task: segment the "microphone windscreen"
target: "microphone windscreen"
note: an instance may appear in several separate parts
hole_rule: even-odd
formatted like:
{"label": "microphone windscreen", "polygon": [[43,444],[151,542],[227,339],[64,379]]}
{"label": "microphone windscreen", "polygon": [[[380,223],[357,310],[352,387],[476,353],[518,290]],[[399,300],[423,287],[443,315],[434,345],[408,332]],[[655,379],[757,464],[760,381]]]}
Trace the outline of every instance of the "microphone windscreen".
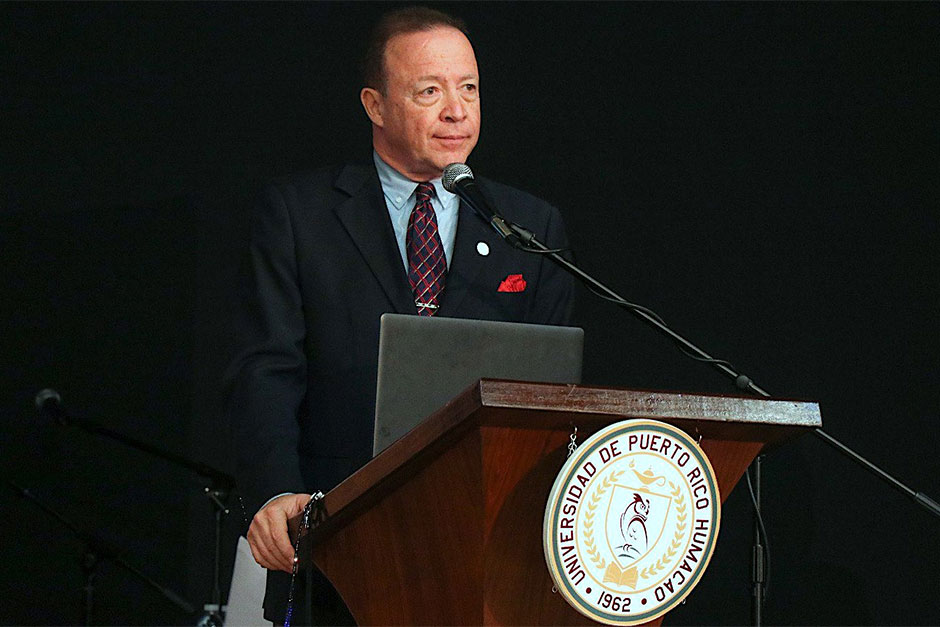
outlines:
{"label": "microphone windscreen", "polygon": [[472,171],[466,164],[458,163],[453,163],[448,165],[444,168],[442,180],[443,187],[448,191],[452,193],[456,193],[455,184],[460,180],[466,178],[473,179]]}
{"label": "microphone windscreen", "polygon": [[61,397],[58,392],[52,389],[46,388],[37,393],[35,400],[36,409],[42,409],[47,400],[53,400],[57,403],[61,403]]}

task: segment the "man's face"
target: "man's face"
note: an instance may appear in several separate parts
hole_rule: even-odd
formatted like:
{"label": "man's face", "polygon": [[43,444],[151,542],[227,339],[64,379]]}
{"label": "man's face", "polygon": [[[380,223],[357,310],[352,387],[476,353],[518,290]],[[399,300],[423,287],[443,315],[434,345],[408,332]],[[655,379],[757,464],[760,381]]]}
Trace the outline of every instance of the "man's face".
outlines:
{"label": "man's face", "polygon": [[456,29],[441,27],[433,30],[398,35],[389,41],[385,49],[386,94],[367,88],[362,91],[362,101],[374,125],[373,140],[376,151],[386,162],[413,180],[422,181],[440,177],[445,166],[454,162],[465,162],[478,140],[480,125],[479,77],[473,49],[465,36]]}

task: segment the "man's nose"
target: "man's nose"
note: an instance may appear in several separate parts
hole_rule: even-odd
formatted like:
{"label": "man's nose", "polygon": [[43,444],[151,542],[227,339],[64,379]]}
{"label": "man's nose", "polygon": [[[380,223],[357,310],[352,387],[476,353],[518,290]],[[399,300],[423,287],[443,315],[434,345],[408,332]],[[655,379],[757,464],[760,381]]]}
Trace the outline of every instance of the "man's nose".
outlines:
{"label": "man's nose", "polygon": [[467,114],[466,105],[458,92],[448,92],[441,114],[443,120],[458,122],[463,120]]}

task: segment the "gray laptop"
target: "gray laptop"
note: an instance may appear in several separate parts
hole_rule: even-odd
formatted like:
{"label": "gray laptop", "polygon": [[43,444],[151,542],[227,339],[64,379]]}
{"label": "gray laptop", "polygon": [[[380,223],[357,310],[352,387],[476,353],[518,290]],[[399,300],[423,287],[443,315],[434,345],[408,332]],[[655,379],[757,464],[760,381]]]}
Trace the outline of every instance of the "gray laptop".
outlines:
{"label": "gray laptop", "polygon": [[432,413],[480,378],[493,378],[552,383],[580,383],[584,332],[579,328],[448,318],[438,318],[386,313],[381,317],[373,455],[377,454],[416,426]]}

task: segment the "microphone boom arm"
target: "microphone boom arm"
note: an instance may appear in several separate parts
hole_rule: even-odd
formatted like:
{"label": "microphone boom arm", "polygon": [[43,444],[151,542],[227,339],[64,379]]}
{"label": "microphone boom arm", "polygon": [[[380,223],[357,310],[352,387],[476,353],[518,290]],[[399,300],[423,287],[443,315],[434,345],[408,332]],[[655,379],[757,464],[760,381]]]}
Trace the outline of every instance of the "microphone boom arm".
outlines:
{"label": "microphone boom arm", "polygon": [[90,420],[73,416],[61,407],[59,396],[55,391],[46,389],[37,394],[36,403],[40,413],[50,413],[56,422],[64,426],[73,425],[90,434],[106,437],[170,462],[211,480],[220,489],[228,490],[234,487],[235,481],[231,475],[200,462],[189,459],[179,454],[168,451],[116,431]]}
{"label": "microphone boom arm", "polygon": [[[697,360],[709,363],[734,381],[737,388],[768,399],[771,395],[745,375],[736,371],[728,362],[714,358],[689,340],[672,329],[648,309],[628,302],[611,289],[584,271],[574,263],[539,241],[532,232],[509,222],[511,228],[525,245],[521,249],[543,254],[583,283],[592,292],[630,311],[642,320],[677,343],[682,351]],[[817,428],[812,431],[819,438],[856,463],[885,481],[894,488],[905,494],[934,515],[940,518],[940,505],[925,494],[914,490],[821,429]]]}

